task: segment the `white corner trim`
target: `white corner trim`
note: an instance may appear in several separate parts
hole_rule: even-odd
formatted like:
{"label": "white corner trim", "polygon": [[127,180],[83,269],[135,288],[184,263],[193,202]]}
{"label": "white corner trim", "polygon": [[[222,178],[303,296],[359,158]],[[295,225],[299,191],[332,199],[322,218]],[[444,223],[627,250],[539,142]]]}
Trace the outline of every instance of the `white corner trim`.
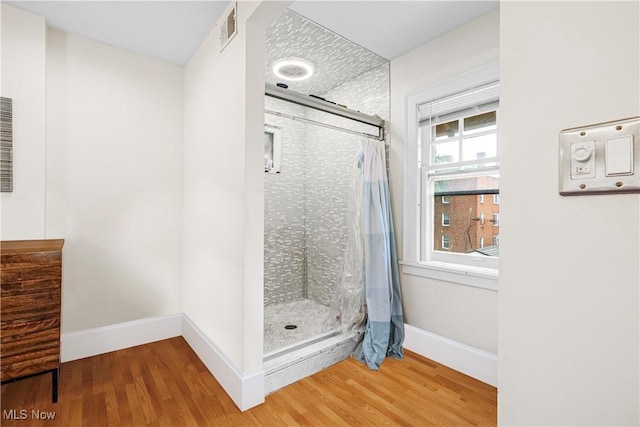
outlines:
{"label": "white corner trim", "polygon": [[183,313],[182,320],[182,336],[235,403],[242,412],[264,402],[265,394],[265,379],[264,370],[260,369],[253,372],[241,373],[238,369],[213,342],[205,336],[203,332],[195,325],[187,315]]}
{"label": "white corner trim", "polygon": [[141,319],[107,326],[61,334],[61,362],[66,362],[148,343],[182,335],[182,313],[170,315]]}
{"label": "white corner trim", "polygon": [[493,386],[497,387],[498,360],[496,354],[467,345],[456,341],[421,329],[411,325],[405,324],[405,336],[404,347],[409,350]]}

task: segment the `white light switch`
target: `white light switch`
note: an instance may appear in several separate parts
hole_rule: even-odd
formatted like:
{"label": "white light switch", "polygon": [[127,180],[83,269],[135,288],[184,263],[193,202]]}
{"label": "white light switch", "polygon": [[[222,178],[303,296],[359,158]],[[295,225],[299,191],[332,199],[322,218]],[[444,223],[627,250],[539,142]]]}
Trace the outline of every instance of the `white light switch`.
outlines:
{"label": "white light switch", "polygon": [[633,172],[633,135],[627,135],[619,137],[606,139],[605,156],[605,171],[607,176],[631,175]]}
{"label": "white light switch", "polygon": [[568,196],[633,193],[640,193],[640,116],[560,130],[559,141],[559,195]]}

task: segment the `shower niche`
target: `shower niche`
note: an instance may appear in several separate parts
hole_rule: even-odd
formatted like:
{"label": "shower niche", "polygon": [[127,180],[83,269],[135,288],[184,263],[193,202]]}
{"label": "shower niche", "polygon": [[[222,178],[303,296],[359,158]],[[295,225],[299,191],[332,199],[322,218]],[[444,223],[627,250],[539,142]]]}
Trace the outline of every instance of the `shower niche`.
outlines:
{"label": "shower niche", "polygon": [[[353,335],[343,333],[339,320],[340,314],[331,307],[337,294],[347,246],[349,201],[353,196],[353,172],[363,133],[384,136],[373,124],[389,119],[389,66],[388,61],[287,9],[267,30],[265,64],[265,124],[265,170],[264,181],[264,363],[266,392],[269,393],[348,357],[357,343]],[[284,81],[273,72],[274,64],[291,57],[301,58],[311,65],[312,71],[307,79]]]}
{"label": "shower niche", "polygon": [[265,172],[272,173],[280,173],[281,169],[282,155],[282,129],[276,126],[265,124],[264,139],[264,164]]}

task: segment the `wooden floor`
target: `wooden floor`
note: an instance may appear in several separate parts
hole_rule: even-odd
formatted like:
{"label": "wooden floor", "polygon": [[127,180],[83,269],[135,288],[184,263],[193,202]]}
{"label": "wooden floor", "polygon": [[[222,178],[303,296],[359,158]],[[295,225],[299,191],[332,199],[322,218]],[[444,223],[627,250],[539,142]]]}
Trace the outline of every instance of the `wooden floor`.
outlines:
{"label": "wooden floor", "polygon": [[[293,426],[297,425],[320,426],[376,426],[380,425],[409,426],[496,425],[496,389],[410,352],[402,360],[386,359],[378,372],[368,370],[365,365],[349,359],[266,397],[265,404],[241,413],[182,337],[167,340],[66,363],[61,368],[59,404],[51,404],[51,375],[39,376],[1,386],[2,426],[186,426]],[[9,420],[12,408],[17,418],[26,413],[25,420]],[[38,412],[42,416],[55,416],[53,420],[37,420]]]}

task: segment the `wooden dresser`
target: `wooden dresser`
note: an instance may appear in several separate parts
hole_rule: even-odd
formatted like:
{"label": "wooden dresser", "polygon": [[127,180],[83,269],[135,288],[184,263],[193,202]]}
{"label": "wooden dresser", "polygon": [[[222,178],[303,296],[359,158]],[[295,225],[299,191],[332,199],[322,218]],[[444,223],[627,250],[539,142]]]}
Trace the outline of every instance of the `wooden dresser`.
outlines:
{"label": "wooden dresser", "polygon": [[30,376],[52,372],[52,401],[57,402],[60,354],[62,250],[64,239],[48,240],[0,241],[0,277],[1,281],[0,322],[0,365],[2,383],[16,381]]}

